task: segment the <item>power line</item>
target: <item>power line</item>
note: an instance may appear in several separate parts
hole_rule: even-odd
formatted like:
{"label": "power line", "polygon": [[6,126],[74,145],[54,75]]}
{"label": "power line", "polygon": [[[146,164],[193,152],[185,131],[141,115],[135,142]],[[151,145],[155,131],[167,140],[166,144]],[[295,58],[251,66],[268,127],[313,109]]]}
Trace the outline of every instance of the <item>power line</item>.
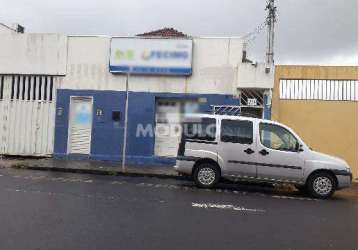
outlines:
{"label": "power line", "polygon": [[244,36],[243,35],[244,42],[245,40],[246,45],[249,45],[255,41],[257,37],[262,31],[266,26],[266,21],[264,21],[264,22],[258,25],[253,31],[249,33]]}
{"label": "power line", "polygon": [[265,21],[260,24],[251,32],[250,32],[244,36],[243,35],[244,45],[245,48],[253,43],[261,32],[266,28],[267,28],[267,41],[266,62],[268,64],[273,64],[274,48],[274,25],[277,21],[277,8],[275,5],[275,1],[273,0],[267,0],[265,10],[267,11],[267,15],[265,19]]}

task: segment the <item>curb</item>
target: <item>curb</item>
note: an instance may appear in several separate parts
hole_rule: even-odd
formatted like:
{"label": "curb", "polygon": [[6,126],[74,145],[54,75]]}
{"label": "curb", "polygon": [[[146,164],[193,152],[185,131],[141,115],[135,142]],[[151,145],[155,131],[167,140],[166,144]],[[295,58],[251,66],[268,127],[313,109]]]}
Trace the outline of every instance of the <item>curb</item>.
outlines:
{"label": "curb", "polygon": [[125,172],[116,170],[110,171],[106,170],[94,169],[84,169],[72,168],[50,167],[29,166],[21,165],[18,165],[14,166],[10,166],[10,168],[19,169],[24,169],[42,171],[62,172],[67,173],[76,173],[96,175],[111,176],[117,176],[140,177],[148,177],[162,179],[188,180],[189,177],[178,175],[172,175],[161,173],[148,173],[134,172],[128,171],[130,172]]}
{"label": "curb", "polygon": [[[59,172],[68,173],[75,173],[95,175],[110,176],[115,176],[138,177],[145,177],[162,179],[183,180],[190,180],[189,176],[176,175],[172,175],[163,173],[151,173],[135,172],[131,171],[127,172],[124,172],[120,170],[116,170],[108,171],[110,170],[92,169],[84,169],[72,168],[50,167],[37,166],[35,165],[29,166],[17,164],[7,167],[1,166],[0,167],[1,168],[26,169],[30,170],[43,171]],[[229,181],[224,181],[222,182],[228,184],[234,184]],[[358,189],[358,183],[356,182],[351,186],[356,186]],[[254,186],[260,185],[259,183]],[[274,185],[272,188],[276,188]]]}

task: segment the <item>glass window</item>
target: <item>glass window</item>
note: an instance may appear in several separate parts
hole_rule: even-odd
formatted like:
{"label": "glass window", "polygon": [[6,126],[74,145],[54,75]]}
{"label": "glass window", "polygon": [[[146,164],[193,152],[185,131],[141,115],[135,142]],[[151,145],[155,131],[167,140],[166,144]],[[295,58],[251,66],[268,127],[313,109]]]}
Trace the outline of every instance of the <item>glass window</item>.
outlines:
{"label": "glass window", "polygon": [[282,127],[277,125],[261,123],[260,126],[260,138],[261,142],[265,147],[277,150],[286,151],[297,151],[297,146],[298,142],[296,138],[286,129]]}
{"label": "glass window", "polygon": [[184,123],[183,132],[184,139],[185,138],[191,140],[215,141],[216,137],[216,119],[212,118],[202,118],[202,119],[195,121],[188,122]]}
{"label": "glass window", "polygon": [[251,121],[229,120],[222,120],[221,127],[221,141],[223,142],[227,142],[245,144],[252,144],[253,142],[253,124]]}

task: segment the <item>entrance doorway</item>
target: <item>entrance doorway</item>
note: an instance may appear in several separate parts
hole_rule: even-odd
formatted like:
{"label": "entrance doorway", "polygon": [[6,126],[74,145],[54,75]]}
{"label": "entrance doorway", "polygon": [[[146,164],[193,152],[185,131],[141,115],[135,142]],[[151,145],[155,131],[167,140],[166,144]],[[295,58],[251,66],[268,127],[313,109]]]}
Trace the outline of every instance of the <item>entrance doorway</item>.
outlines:
{"label": "entrance doorway", "polygon": [[241,115],[256,118],[263,118],[263,111],[265,103],[264,104],[265,89],[253,89],[245,88],[243,89],[239,89],[240,97]]}
{"label": "entrance doorway", "polygon": [[156,156],[169,157],[175,157],[177,154],[179,144],[181,136],[181,123],[183,114],[188,113],[193,113],[197,112],[198,108],[198,100],[191,100],[158,98],[156,101],[156,116],[155,123],[156,121],[155,138],[155,146],[154,153]]}
{"label": "entrance doorway", "polygon": [[69,138],[68,143],[68,154],[82,154],[89,155],[91,146],[91,140],[93,109],[93,97],[71,97],[70,104]]}
{"label": "entrance doorway", "polygon": [[261,107],[241,107],[241,115],[244,116],[256,118],[262,119],[263,117],[263,108]]}

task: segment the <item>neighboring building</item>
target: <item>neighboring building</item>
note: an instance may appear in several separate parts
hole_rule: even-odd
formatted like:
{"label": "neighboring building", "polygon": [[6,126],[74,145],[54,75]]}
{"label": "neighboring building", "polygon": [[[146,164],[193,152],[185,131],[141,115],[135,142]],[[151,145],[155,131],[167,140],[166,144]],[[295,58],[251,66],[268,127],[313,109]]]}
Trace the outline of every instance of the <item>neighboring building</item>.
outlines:
{"label": "neighboring building", "polygon": [[293,128],[303,138],[305,142],[315,150],[338,156],[346,160],[352,168],[355,178],[358,178],[358,160],[357,156],[358,140],[357,126],[358,122],[358,67],[313,66],[277,66],[275,70],[275,81],[272,104],[272,118]]}
{"label": "neighboring building", "polygon": [[7,33],[0,34],[1,45],[0,48],[0,154],[19,155],[52,155],[53,153],[55,120],[56,90],[59,85],[59,81],[66,74],[67,54],[67,36],[56,34],[22,34],[14,32]]}
{"label": "neighboring building", "polygon": [[[0,154],[35,155],[53,155],[58,158],[79,157],[106,160],[120,160],[122,156],[126,92],[126,82],[129,88],[127,157],[128,163],[139,164],[173,164],[177,149],[179,137],[178,133],[162,133],[168,129],[175,129],[183,113],[195,110],[202,112],[212,112],[214,105],[218,113],[223,109],[233,109],[249,115],[270,118],[271,92],[273,85],[273,68],[268,68],[263,64],[254,64],[247,60],[242,39],[234,37],[220,38],[210,38],[190,37],[173,29],[163,29],[134,37],[80,36],[66,36],[55,34],[0,34],[3,42],[0,49],[0,74],[1,80],[0,113],[0,150]],[[138,132],[147,133],[150,126],[154,128],[153,136],[138,136]],[[133,61],[139,61],[141,67],[130,65]],[[129,77],[122,71],[133,71]],[[150,65],[152,58],[157,66]],[[146,54],[150,48],[154,48],[150,54]]]}

